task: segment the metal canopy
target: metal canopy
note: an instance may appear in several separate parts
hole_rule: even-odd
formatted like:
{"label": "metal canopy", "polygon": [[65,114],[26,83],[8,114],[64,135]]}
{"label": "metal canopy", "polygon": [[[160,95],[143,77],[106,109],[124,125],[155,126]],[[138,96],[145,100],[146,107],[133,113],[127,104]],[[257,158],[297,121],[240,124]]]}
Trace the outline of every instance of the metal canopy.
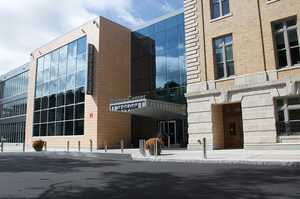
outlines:
{"label": "metal canopy", "polygon": [[182,117],[186,115],[186,105],[177,104],[173,103],[159,101],[155,100],[147,99],[141,99],[143,100],[126,101],[126,102],[110,104],[110,111],[120,112],[129,114],[133,115],[149,117],[158,119],[163,120],[167,120],[174,119]]}

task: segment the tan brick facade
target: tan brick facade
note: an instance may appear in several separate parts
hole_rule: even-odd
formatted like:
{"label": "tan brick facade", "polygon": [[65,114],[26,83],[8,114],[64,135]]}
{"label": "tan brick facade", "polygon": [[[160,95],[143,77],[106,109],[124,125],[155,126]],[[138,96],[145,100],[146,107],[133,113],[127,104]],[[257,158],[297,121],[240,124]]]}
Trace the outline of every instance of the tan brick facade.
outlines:
{"label": "tan brick facade", "polygon": [[[32,52],[30,59],[30,74],[28,92],[28,99],[26,123],[26,136],[25,141],[27,144],[29,140],[42,139],[47,141],[48,146],[62,147],[66,147],[68,141],[70,141],[70,147],[77,147],[78,141],[81,141],[81,147],[88,147],[91,139],[93,142],[93,148],[103,148],[104,140],[107,140],[109,148],[113,148],[120,147],[120,140],[124,140],[124,146],[129,148],[131,136],[130,116],[116,113],[109,112],[110,98],[121,98],[130,95],[130,30],[101,17],[99,17],[85,24]],[[94,50],[93,89],[93,95],[85,95],[84,132],[84,136],[32,137],[33,127],[33,113],[35,90],[36,59],[43,55],[86,35],[87,37],[87,43],[93,44],[95,48]],[[90,116],[91,112],[93,115],[92,119]]]}
{"label": "tan brick facade", "polygon": [[[224,141],[224,134],[221,130],[226,121],[222,121],[220,114],[224,104],[242,104],[242,118],[244,130],[244,148],[250,149],[261,148],[274,148],[286,147],[277,145],[278,141],[276,133],[276,114],[274,101],[279,98],[299,96],[300,80],[300,64],[278,69],[272,23],[291,18],[297,18],[298,24],[298,37],[299,39],[300,4],[293,0],[274,0],[270,1],[264,0],[257,1],[251,0],[229,0],[230,12],[217,18],[212,18],[212,1],[206,0],[184,0],[185,10],[187,61],[187,71],[196,71],[188,74],[188,81],[186,97],[188,102],[189,142],[188,149],[198,149],[202,147],[196,141],[206,136],[209,149],[225,148]],[[216,78],[214,40],[228,35],[232,36],[235,75],[219,79]],[[294,141],[289,140],[287,148],[293,148],[298,141],[295,136]],[[194,52],[198,57],[192,57],[187,52]],[[211,115],[212,119],[206,119],[207,115]],[[266,114],[261,112],[266,109]],[[208,107],[204,109],[200,107]]]}

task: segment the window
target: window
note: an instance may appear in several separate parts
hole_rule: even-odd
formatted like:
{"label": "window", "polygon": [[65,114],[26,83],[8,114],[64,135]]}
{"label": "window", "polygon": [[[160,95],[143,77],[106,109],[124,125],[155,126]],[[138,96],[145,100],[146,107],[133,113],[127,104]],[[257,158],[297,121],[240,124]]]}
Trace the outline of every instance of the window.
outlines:
{"label": "window", "polygon": [[280,68],[288,66],[292,66],[296,64],[300,64],[299,40],[298,39],[299,37],[297,19],[294,18],[279,22],[273,24],[274,37],[276,53],[276,56],[278,68]]}
{"label": "window", "polygon": [[84,131],[84,114],[85,92],[85,79],[86,57],[86,36],[85,36],[53,51],[44,56],[38,58],[36,78],[36,90],[33,132],[33,136],[64,136],[83,135]]}
{"label": "window", "polygon": [[229,0],[211,0],[212,6],[211,11],[212,9],[212,19],[214,19],[225,15],[230,13]]}
{"label": "window", "polygon": [[233,47],[232,36],[228,36],[220,38],[214,40],[215,54],[215,63],[216,79],[218,79],[235,75],[234,63],[233,52]]}
{"label": "window", "polygon": [[299,97],[294,98],[276,99],[276,104],[277,124],[277,134],[280,135],[292,135],[290,134],[296,135],[300,135],[300,97]]}

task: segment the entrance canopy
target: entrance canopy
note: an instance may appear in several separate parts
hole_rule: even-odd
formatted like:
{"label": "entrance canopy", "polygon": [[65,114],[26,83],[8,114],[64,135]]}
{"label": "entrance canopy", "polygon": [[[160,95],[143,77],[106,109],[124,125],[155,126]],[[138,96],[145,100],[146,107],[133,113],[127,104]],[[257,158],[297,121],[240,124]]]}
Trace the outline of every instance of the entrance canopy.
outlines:
{"label": "entrance canopy", "polygon": [[186,115],[186,105],[177,104],[173,103],[159,101],[155,100],[147,99],[141,99],[139,100],[135,100],[125,101],[117,103],[111,103],[110,106],[110,111],[120,112],[129,114],[133,115],[149,117],[158,119],[163,120],[167,120],[174,119],[182,117]]}

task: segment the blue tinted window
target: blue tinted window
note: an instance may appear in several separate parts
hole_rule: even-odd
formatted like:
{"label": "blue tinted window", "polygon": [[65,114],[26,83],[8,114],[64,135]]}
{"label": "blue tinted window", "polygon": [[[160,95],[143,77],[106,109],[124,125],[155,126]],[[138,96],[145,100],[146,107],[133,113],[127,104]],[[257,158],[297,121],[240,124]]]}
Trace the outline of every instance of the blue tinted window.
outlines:
{"label": "blue tinted window", "polygon": [[67,62],[62,62],[64,63],[60,63],[59,66],[59,77],[65,75],[66,75],[66,66]]}
{"label": "blue tinted window", "polygon": [[156,76],[156,87],[157,89],[161,89],[165,88],[166,84],[166,75],[159,75],[161,76]]}
{"label": "blue tinted window", "polygon": [[41,71],[44,69],[44,56],[40,58],[38,58],[37,62],[38,60],[38,69],[36,70]]}
{"label": "blue tinted window", "polygon": [[154,25],[153,24],[149,26],[149,28],[150,34],[154,34]]}
{"label": "blue tinted window", "polygon": [[229,0],[226,0],[222,2],[223,4],[223,15],[225,15],[229,13],[230,13],[229,2]]}
{"label": "blue tinted window", "polygon": [[184,46],[180,46],[178,47],[179,51],[179,62],[180,70],[186,70],[186,62],[185,64],[186,58],[186,51]]}
{"label": "blue tinted window", "polygon": [[143,37],[144,36],[148,36],[149,34],[149,26],[146,27],[141,29],[140,32],[141,36]]}
{"label": "blue tinted window", "polygon": [[178,24],[180,24],[184,23],[184,14],[183,13],[176,16],[178,16]]}
{"label": "blue tinted window", "polygon": [[172,27],[174,28],[167,29],[166,32],[166,45],[167,49],[170,48],[174,47],[178,45],[177,27]]}
{"label": "blue tinted window", "polygon": [[68,46],[66,45],[67,46],[62,46],[64,47],[60,48],[59,53],[59,62],[63,62],[63,61],[67,60],[67,54]]}
{"label": "blue tinted window", "polygon": [[65,75],[64,77],[58,79],[58,91],[64,91],[65,89],[66,79]]}
{"label": "blue tinted window", "polygon": [[75,72],[76,66],[76,58],[72,59],[67,61],[69,62],[66,64],[68,64],[67,67],[67,74],[69,74]]}
{"label": "blue tinted window", "polygon": [[225,43],[229,43],[232,42],[232,36],[227,36],[229,37],[225,37]]}
{"label": "blue tinted window", "polygon": [[50,79],[52,80],[57,78],[58,74],[58,65],[52,67],[50,68],[51,72],[50,70],[51,74],[51,78]]}
{"label": "blue tinted window", "polygon": [[43,82],[48,81],[49,81],[50,75],[50,69],[46,69],[45,71],[44,69],[44,76],[43,74],[44,78],[43,76]]}
{"label": "blue tinted window", "polygon": [[39,84],[42,83],[43,75],[43,71],[41,71],[37,73],[37,83],[35,84]]}
{"label": "blue tinted window", "polygon": [[171,72],[178,71],[179,69],[179,58],[178,60],[179,54],[177,46],[176,48],[174,48],[167,50],[167,63],[168,73]]}
{"label": "blue tinted window", "polygon": [[157,32],[161,31],[165,29],[165,20],[164,20],[162,21],[161,21],[157,23],[154,24],[154,31]]}
{"label": "blue tinted window", "polygon": [[77,55],[79,55],[86,52],[86,36],[78,40],[77,45]]}
{"label": "blue tinted window", "polygon": [[179,45],[181,45],[185,44],[185,29],[183,24],[179,24],[181,25],[178,25],[178,39]]}
{"label": "blue tinted window", "polygon": [[81,71],[76,73],[76,87],[84,86],[85,84],[85,70],[83,70]]}
{"label": "blue tinted window", "polygon": [[52,66],[57,64],[58,62],[58,52],[60,51],[56,50],[52,52],[51,55],[51,64]]}
{"label": "blue tinted window", "polygon": [[73,74],[69,75],[67,77],[67,89],[71,89],[75,87],[75,75]]}
{"label": "blue tinted window", "polygon": [[49,68],[51,63],[51,53],[50,53],[46,55],[45,54],[44,65],[44,69]]}
{"label": "blue tinted window", "polygon": [[68,45],[68,59],[69,59],[76,56],[77,43],[76,45],[76,43],[78,42],[75,41],[69,44]]}
{"label": "blue tinted window", "polygon": [[164,51],[159,51],[161,52],[157,52],[156,55],[156,75],[165,74],[167,70],[165,69],[167,69],[166,64],[166,52]]}
{"label": "blue tinted window", "polygon": [[181,77],[179,78],[181,78],[180,83],[182,84],[186,84],[187,82],[187,74],[186,70],[181,70],[180,73]]}
{"label": "blue tinted window", "polygon": [[165,50],[165,42],[166,44],[165,35],[165,31],[161,31],[163,32],[156,33],[155,36],[155,46],[156,52],[159,51]]}
{"label": "blue tinted window", "polygon": [[42,85],[41,84],[37,86],[36,87],[36,98],[41,97],[42,93]]}
{"label": "blue tinted window", "polygon": [[177,72],[169,73],[167,75],[167,82],[169,83],[169,87],[176,87],[180,86],[180,73],[178,70]]}
{"label": "blue tinted window", "polygon": [[220,16],[220,10],[219,3],[215,4],[213,6],[213,18],[216,18]]}
{"label": "blue tinted window", "polygon": [[42,96],[50,94],[49,93],[49,83],[47,82],[45,83],[43,83],[42,94]]}
{"label": "blue tinted window", "polygon": [[86,68],[86,54],[83,54],[77,57],[77,71],[78,71],[82,70]]}
{"label": "blue tinted window", "polygon": [[57,91],[57,80],[52,80],[54,81],[50,81],[50,94],[58,92]]}
{"label": "blue tinted window", "polygon": [[169,28],[177,25],[177,16],[177,15],[170,18],[166,19],[166,28]]}

